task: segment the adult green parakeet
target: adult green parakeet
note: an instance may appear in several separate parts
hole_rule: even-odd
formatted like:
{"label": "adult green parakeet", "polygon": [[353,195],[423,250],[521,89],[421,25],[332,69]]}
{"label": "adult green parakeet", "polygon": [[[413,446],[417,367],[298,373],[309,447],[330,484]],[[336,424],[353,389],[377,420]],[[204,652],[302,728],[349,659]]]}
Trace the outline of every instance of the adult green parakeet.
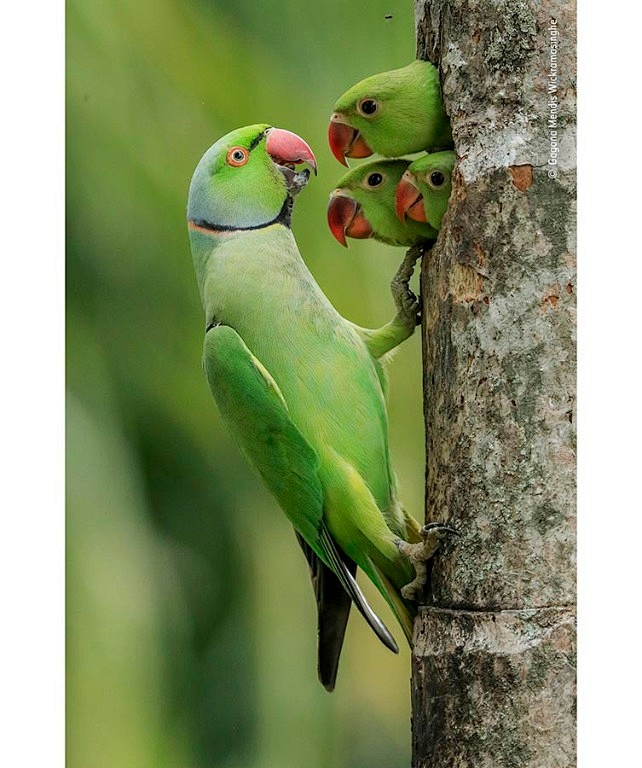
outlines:
{"label": "adult green parakeet", "polygon": [[435,240],[438,234],[437,230],[425,222],[421,223],[412,219],[398,218],[396,214],[396,189],[410,163],[407,159],[391,160],[380,160],[360,165],[347,173],[337,183],[337,187],[331,194],[327,213],[329,229],[340,244],[347,246],[346,237],[359,239],[372,238],[391,245],[410,247],[426,241]]}
{"label": "adult green parakeet", "polygon": [[315,167],[314,155],[306,143],[293,133],[266,125],[254,125],[233,131],[211,146],[196,167],[190,186],[187,216],[194,265],[205,314],[204,373],[220,413],[250,464],[258,472],[294,527],[309,564],[318,605],[320,681],[332,691],[350,607],[352,601],[384,644],[397,651],[393,637],[365,600],[354,578],[359,566],[382,593],[409,639],[414,608],[399,592],[413,577],[413,564],[400,550],[420,538],[418,523],[405,512],[399,500],[389,452],[384,373],[380,358],[412,334],[417,322],[418,303],[407,287],[415,261],[406,259],[393,285],[398,314],[379,330],[362,329],[341,317],[324,295],[301,258],[290,227],[293,196],[307,184],[309,170],[297,172],[294,166],[305,161]]}
{"label": "adult green parakeet", "polygon": [[442,219],[447,209],[452,187],[452,174],[455,163],[455,153],[450,150],[423,156],[414,161],[404,173],[396,191],[396,212],[400,221],[426,222],[437,230],[440,228]]}
{"label": "adult green parakeet", "polygon": [[422,151],[449,149],[453,146],[450,124],[442,104],[438,71],[432,63],[417,60],[405,67],[368,77],[350,88],[335,104],[329,127],[328,139],[332,153],[342,164],[347,165],[346,157],[363,158],[375,153],[390,157]]}

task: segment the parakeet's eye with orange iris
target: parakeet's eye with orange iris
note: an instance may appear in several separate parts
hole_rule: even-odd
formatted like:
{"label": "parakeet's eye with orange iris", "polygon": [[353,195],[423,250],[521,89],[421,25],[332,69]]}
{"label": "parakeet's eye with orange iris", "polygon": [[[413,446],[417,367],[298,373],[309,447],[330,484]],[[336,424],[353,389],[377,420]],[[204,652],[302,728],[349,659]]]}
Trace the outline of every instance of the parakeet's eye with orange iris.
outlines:
{"label": "parakeet's eye with orange iris", "polygon": [[236,146],[238,147],[233,147],[228,150],[226,158],[228,164],[232,166],[237,167],[245,165],[249,158],[249,153],[246,148]]}
{"label": "parakeet's eye with orange iris", "polygon": [[358,111],[364,116],[369,117],[375,114],[378,108],[377,101],[371,98],[365,98],[360,101],[357,106]]}

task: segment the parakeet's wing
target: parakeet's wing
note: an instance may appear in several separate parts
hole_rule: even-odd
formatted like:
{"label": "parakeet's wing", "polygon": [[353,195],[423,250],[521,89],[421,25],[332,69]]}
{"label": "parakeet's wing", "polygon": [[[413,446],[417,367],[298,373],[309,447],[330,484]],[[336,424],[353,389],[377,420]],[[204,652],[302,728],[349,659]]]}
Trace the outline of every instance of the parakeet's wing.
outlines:
{"label": "parakeet's wing", "polygon": [[260,475],[299,534],[314,553],[334,574],[347,594],[383,643],[393,651],[399,651],[396,642],[386,627],[370,607],[326,526],[323,514],[323,490],[317,473],[319,462],[317,453],[302,435],[290,417],[286,403],[274,379],[232,327],[216,324],[207,331],[204,344],[203,365],[210,390],[223,419],[236,439],[245,457]]}
{"label": "parakeet's wing", "polygon": [[[335,685],[339,660],[352,601],[334,572],[324,564],[299,533],[295,534],[308,562],[317,604],[318,618],[318,672],[319,680],[327,690],[332,691]],[[342,558],[351,575],[356,576],[357,565],[345,553],[340,552]]]}

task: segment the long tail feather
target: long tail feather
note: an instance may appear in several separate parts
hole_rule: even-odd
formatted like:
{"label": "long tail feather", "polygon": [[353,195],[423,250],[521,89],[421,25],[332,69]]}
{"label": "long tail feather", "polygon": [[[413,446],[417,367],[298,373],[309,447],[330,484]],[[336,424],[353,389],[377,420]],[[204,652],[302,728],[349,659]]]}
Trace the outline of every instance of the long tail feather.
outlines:
{"label": "long tail feather", "polygon": [[355,579],[339,555],[335,543],[324,525],[319,537],[327,553],[334,571],[344,588],[350,596],[356,607],[379,638],[383,644],[395,653],[399,651],[398,646],[392,635],[385,625],[368,604]]}
{"label": "long tail feather", "polygon": [[[350,596],[332,570],[326,566],[299,533],[295,531],[297,539],[309,564],[311,578],[317,604],[318,628],[318,677],[323,686],[331,692],[335,687],[339,661],[352,601]],[[357,566],[345,553],[338,551],[351,574],[356,575]]]}
{"label": "long tail feather", "polygon": [[387,577],[378,569],[374,566],[380,579],[385,589],[385,597],[403,630],[405,636],[410,646],[412,646],[412,640],[414,621],[416,610],[406,601],[401,596],[395,587]]}

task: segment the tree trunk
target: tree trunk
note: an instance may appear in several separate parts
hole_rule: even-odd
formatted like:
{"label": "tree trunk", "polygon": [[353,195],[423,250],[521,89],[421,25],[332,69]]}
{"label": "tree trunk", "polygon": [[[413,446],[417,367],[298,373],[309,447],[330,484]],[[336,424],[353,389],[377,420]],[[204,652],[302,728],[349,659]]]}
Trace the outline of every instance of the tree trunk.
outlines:
{"label": "tree trunk", "polygon": [[454,525],[462,535],[444,545],[432,569],[430,605],[422,608],[415,624],[412,683],[414,768],[492,767],[559,768],[575,764],[575,450],[575,249],[575,6],[562,0],[415,0],[418,55],[439,65],[446,109],[451,118],[458,162],[449,209],[437,244],[422,265],[424,387],[427,462],[426,475],[426,518]]}

